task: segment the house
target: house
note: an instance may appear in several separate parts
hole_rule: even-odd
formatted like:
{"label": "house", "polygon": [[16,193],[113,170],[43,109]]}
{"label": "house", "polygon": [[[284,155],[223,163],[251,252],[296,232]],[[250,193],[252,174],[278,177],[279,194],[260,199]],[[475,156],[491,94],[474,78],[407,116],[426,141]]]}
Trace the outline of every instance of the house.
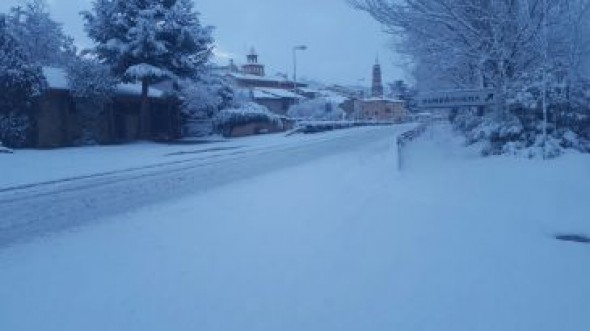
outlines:
{"label": "house", "polygon": [[276,114],[285,115],[290,107],[303,97],[295,92],[307,87],[307,84],[290,81],[285,75],[277,75],[273,77],[266,75],[265,65],[258,61],[258,55],[253,48],[248,55],[246,64],[239,67],[231,60],[229,65],[225,67],[220,67],[219,70],[224,71],[226,76],[232,81],[234,86],[242,95],[246,96],[253,101],[268,108]]}
{"label": "house", "polygon": [[[172,139],[180,137],[180,113],[175,101],[167,98],[164,92],[155,88],[150,88],[150,112],[146,121],[147,126],[140,123],[141,94],[141,86],[137,84],[119,84],[110,103],[104,104],[98,122],[98,143],[106,144],[131,141],[141,139]],[[37,103],[34,118],[34,130],[32,140],[35,147],[48,148],[66,146],[70,146],[76,143],[82,136],[80,121],[80,114],[69,88],[65,70],[58,68],[44,67],[43,72],[48,83],[48,89]]]}
{"label": "house", "polygon": [[264,106],[274,113],[280,115],[287,115],[289,108],[303,98],[303,97],[290,91],[276,88],[253,88],[248,90],[242,90],[250,99],[260,105]]}

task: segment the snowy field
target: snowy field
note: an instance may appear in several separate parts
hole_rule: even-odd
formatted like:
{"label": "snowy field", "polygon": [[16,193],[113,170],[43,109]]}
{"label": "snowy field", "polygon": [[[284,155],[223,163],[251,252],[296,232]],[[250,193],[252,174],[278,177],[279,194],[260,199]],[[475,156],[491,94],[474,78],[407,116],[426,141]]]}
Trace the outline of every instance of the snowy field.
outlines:
{"label": "snowy field", "polygon": [[429,132],[406,151],[405,170],[397,173],[392,138],[397,129],[375,128],[375,135],[357,134],[365,143],[231,183],[201,193],[111,217],[95,225],[78,228],[0,250],[0,330],[142,330],[259,330],[450,330],[553,330],[585,331],[590,329],[590,246],[556,241],[551,237],[558,232],[590,233],[588,198],[590,156],[572,154],[546,162],[501,157],[482,159],[461,147],[444,127]]}

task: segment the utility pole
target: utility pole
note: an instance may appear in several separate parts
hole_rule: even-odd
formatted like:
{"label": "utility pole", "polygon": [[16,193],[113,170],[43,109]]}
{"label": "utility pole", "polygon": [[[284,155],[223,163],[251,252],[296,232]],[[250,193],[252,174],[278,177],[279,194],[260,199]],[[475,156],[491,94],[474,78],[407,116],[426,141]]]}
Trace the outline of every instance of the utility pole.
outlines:
{"label": "utility pole", "polygon": [[549,53],[548,28],[548,13],[549,13],[547,0],[543,0],[543,24],[542,28],[543,50],[543,93],[542,97],[543,117],[543,158],[547,157],[546,156],[546,149],[548,141],[548,108],[547,104],[548,84],[548,61]]}
{"label": "utility pole", "polygon": [[297,51],[303,51],[307,50],[307,46],[305,45],[299,45],[294,47],[293,48],[293,71],[294,69],[293,76],[293,81],[294,79],[293,86],[293,93],[297,94]]}

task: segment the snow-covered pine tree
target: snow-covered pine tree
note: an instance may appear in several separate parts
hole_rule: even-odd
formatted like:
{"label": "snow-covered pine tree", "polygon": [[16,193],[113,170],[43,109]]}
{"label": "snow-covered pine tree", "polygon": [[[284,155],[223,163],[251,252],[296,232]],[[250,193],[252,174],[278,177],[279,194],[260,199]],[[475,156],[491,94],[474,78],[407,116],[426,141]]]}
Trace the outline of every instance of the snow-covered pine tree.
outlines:
{"label": "snow-covered pine tree", "polygon": [[79,121],[81,129],[81,136],[76,143],[83,145],[89,145],[96,144],[101,142],[100,131],[100,119],[103,115],[105,110],[105,106],[109,103],[114,93],[117,82],[111,75],[109,67],[100,63],[94,59],[80,58],[75,58],[68,64],[67,69],[68,84],[75,101],[79,116]]}
{"label": "snow-covered pine tree", "polygon": [[30,60],[44,66],[61,66],[65,64],[75,55],[76,51],[74,44],[73,39],[65,34],[61,24],[53,20],[50,15],[49,8],[45,0],[26,0],[23,5],[12,8],[10,15],[10,24],[13,25],[14,33],[22,45],[23,50],[26,52]]}
{"label": "snow-covered pine tree", "polygon": [[143,138],[149,138],[149,89],[151,84],[167,79],[177,80],[197,77],[210,58],[213,40],[211,36],[212,27],[201,26],[198,13],[190,0],[95,0],[92,11],[82,13],[86,21],[86,30],[95,43],[94,51],[100,60],[109,65],[116,76],[127,82],[138,82],[142,84],[141,131]]}
{"label": "snow-covered pine tree", "polygon": [[41,69],[38,65],[32,64],[27,54],[21,47],[10,26],[7,22],[8,18],[0,13],[0,92],[0,137],[0,141],[10,147],[21,147],[29,144],[30,114],[35,97],[40,96],[46,87],[46,82]]}

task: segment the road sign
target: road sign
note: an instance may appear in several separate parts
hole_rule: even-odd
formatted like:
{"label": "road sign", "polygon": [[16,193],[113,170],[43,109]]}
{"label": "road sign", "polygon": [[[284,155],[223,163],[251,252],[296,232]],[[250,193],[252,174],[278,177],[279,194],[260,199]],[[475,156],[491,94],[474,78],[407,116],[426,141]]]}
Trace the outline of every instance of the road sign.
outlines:
{"label": "road sign", "polygon": [[496,91],[488,89],[482,90],[465,90],[443,91],[437,91],[418,94],[418,106],[421,108],[455,108],[459,107],[482,106],[492,105],[496,104],[497,98]]}

